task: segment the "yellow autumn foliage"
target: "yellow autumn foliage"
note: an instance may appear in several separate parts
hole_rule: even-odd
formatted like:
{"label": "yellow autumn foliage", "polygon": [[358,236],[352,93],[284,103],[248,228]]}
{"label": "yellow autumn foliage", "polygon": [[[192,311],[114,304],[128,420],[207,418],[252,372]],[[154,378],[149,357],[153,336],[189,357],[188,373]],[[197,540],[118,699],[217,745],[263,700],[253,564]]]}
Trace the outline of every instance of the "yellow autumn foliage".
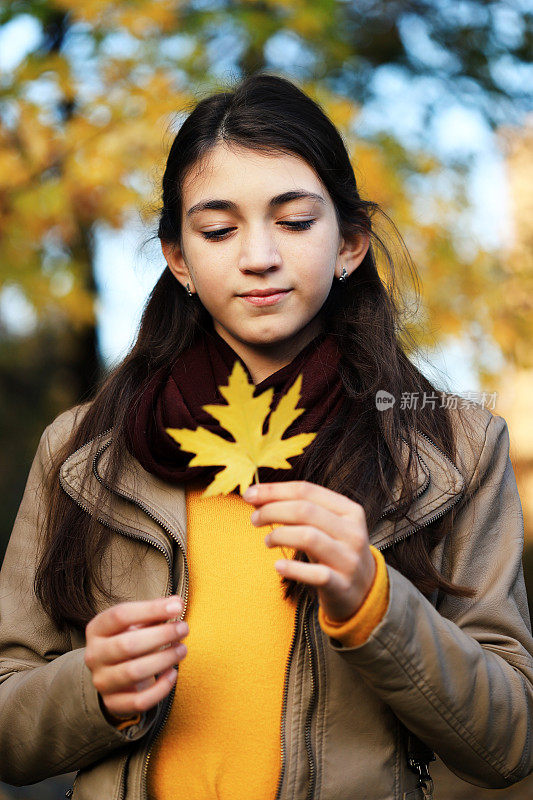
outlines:
{"label": "yellow autumn foliage", "polygon": [[[188,111],[204,90],[217,88],[216,76],[208,72],[210,41],[203,34],[203,23],[233,21],[249,38],[243,64],[253,66],[266,41],[279,30],[299,37],[309,52],[341,61],[355,56],[344,38],[335,34],[334,4],[301,0],[273,0],[267,4],[249,0],[230,10],[207,9],[187,16],[187,5],[175,0],[56,0],[54,6],[69,13],[69,24],[83,23],[85,37],[93,37],[98,78],[87,92],[83,77],[73,68],[68,52],[30,53],[3,81],[3,100],[14,112],[0,120],[0,283],[17,283],[33,306],[49,315],[55,309],[88,320],[85,300],[76,305],[54,295],[48,282],[28,278],[42,269],[50,239],[60,239],[62,247],[81,263],[80,243],[89,241],[84,232],[99,224],[119,228],[133,212],[153,224],[144,209],[160,203],[154,179],[161,174],[169,144],[168,129],[177,112]],[[439,193],[442,166],[435,157],[423,151],[406,153],[392,136],[367,141],[354,134],[354,125],[362,109],[352,100],[331,91],[324,82],[304,78],[301,87],[316,99],[344,135],[362,198],[378,202],[395,223],[407,243],[422,280],[422,297],[427,321],[417,334],[423,346],[468,332],[477,324],[501,346],[507,359],[521,358],[529,352],[533,329],[530,307],[532,264],[525,247],[514,251],[511,271],[478,244],[474,255],[464,256],[456,245],[456,221],[465,208],[462,198]],[[406,178],[412,171],[436,187],[423,206],[433,208],[432,219],[422,218],[416,196]],[[94,254],[86,245],[84,270],[76,269],[74,292],[88,299]],[[38,94],[44,83],[67,107],[63,117],[54,114]],[[132,45],[124,50],[99,47],[101,36],[120,33]],[[517,192],[528,190],[527,169],[514,171]],[[393,234],[378,214],[373,221],[378,233]],[[386,266],[377,251],[378,268],[385,284],[388,278]],[[400,257],[401,249],[388,234],[386,241]],[[148,196],[146,186],[154,186],[154,196]],[[170,40],[174,46],[159,57]],[[190,49],[180,49],[180,36]]]}

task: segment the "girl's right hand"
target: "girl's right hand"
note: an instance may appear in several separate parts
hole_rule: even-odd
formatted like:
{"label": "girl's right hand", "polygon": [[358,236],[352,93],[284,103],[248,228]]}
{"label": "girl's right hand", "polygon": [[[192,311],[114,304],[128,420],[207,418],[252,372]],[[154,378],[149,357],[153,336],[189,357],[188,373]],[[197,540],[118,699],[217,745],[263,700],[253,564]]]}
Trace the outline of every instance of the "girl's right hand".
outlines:
{"label": "girl's right hand", "polygon": [[[169,693],[177,677],[177,673],[173,666],[185,657],[187,649],[183,643],[177,644],[190,632],[187,622],[166,621],[179,616],[183,608],[183,602],[178,595],[149,601],[136,601],[124,602],[111,607],[96,615],[85,627],[86,641],[85,663],[91,672],[93,683],[99,694],[105,710],[117,720],[130,718],[153,707]],[[164,649],[159,648],[171,644]]]}

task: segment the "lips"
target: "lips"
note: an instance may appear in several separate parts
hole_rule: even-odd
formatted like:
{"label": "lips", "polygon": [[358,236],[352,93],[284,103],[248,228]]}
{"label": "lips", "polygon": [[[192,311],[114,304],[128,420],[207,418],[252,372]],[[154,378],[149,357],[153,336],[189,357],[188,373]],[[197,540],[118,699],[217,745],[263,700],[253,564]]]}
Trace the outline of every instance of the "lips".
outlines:
{"label": "lips", "polygon": [[264,289],[252,290],[248,292],[243,293],[239,296],[265,296],[277,294],[290,291],[290,289],[276,288],[270,289]]}
{"label": "lips", "polygon": [[292,290],[266,290],[266,293],[258,294],[255,291],[253,294],[241,295],[242,299],[248,303],[257,306],[267,306],[274,305],[279,302],[284,300],[290,292]]}

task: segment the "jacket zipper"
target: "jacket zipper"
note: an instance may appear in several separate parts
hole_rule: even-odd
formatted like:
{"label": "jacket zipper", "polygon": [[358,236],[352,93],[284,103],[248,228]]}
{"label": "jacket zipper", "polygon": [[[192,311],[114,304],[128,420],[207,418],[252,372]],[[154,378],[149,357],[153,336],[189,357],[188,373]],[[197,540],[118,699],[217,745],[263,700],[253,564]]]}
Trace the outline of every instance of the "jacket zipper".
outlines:
{"label": "jacket zipper", "polygon": [[285,720],[288,691],[288,677],[290,672],[290,668],[294,652],[301,610],[302,602],[305,596],[301,595],[298,601],[295,614],[295,620],[292,639],[286,665],[284,681],[282,707],[281,724],[280,728],[281,734],[281,766],[278,783],[274,800],[279,800],[283,780],[285,771]]}
{"label": "jacket zipper", "polygon": [[[180,619],[184,619],[188,600],[189,576],[188,564],[185,550],[180,540],[168,526],[135,498],[126,493],[122,493],[112,490],[117,495],[126,498],[137,505],[164,529],[178,544],[183,555],[185,571],[185,581],[183,602],[184,606]],[[169,573],[169,578],[165,592],[165,596],[169,596],[172,592],[173,586],[172,562],[167,550],[155,539],[147,535],[136,535],[114,526],[102,519],[98,518],[99,522],[107,527],[131,538],[147,542],[163,553],[167,562]],[[175,684],[166,699],[165,710],[158,727],[152,738],[143,766],[142,781],[143,796],[147,797],[146,784],[146,777],[151,751],[158,735],[168,718],[175,691]],[[92,472],[100,483],[106,486],[97,471],[96,466],[97,461],[102,452],[110,445],[109,441],[97,450],[92,462]],[[123,800],[125,791],[125,770],[128,758],[126,759],[120,783],[119,800]],[[87,513],[91,513],[88,506],[76,498],[75,502]],[[64,490],[67,491],[63,481],[60,475],[60,482]],[[86,446],[85,442],[73,455]],[[109,433],[112,429],[111,427],[101,435]]]}
{"label": "jacket zipper", "polygon": [[454,499],[453,502],[433,516],[426,520],[421,524],[409,530],[402,535],[383,545],[375,546],[381,551],[393,545],[409,536],[422,528],[427,526],[451,509],[462,497],[462,493],[458,493]]}
{"label": "jacket zipper", "polygon": [[309,603],[309,612],[306,616],[304,623],[304,629],[311,670],[311,683],[312,687],[311,694],[311,698],[309,703],[305,725],[305,739],[309,768],[309,785],[306,800],[313,800],[316,778],[316,766],[313,754],[311,738],[311,721],[313,713],[318,697],[318,682],[316,678],[315,659],[315,651],[312,646],[308,620],[312,613],[313,605]]}
{"label": "jacket zipper", "polygon": [[[308,708],[304,731],[309,773],[309,787],[305,800],[312,800],[316,776],[316,767],[313,755],[311,739],[311,720],[317,697],[317,685],[314,654],[308,622],[308,618],[312,612],[312,605],[310,601],[304,612],[304,632],[311,670],[311,696]],[[281,767],[276,794],[274,800],[279,800],[285,769],[285,725],[286,707],[288,692],[288,679],[296,642],[302,599],[306,596],[302,595],[297,605],[293,636],[286,665],[283,698],[281,725]]]}

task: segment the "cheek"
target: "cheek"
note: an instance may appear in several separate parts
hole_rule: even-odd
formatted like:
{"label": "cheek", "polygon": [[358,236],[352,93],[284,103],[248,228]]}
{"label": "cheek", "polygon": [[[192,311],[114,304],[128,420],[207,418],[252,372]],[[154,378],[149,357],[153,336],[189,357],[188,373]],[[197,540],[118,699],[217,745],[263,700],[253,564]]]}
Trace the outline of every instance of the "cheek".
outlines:
{"label": "cheek", "polygon": [[322,259],[313,263],[309,263],[309,258],[303,269],[299,273],[298,280],[302,296],[308,298],[310,302],[321,303],[327,296],[331,288],[334,275],[334,264],[326,261]]}
{"label": "cheek", "polygon": [[221,289],[222,287],[229,291],[231,287],[227,271],[223,266],[219,264],[213,256],[208,253],[191,262],[191,270],[194,274],[196,289],[202,297],[208,298],[212,302],[222,302],[224,293]]}
{"label": "cheek", "polygon": [[298,273],[304,283],[313,285],[317,288],[324,288],[328,291],[334,276],[334,271],[337,255],[337,241],[332,239],[331,234],[329,230],[318,231],[301,249],[297,257]]}

